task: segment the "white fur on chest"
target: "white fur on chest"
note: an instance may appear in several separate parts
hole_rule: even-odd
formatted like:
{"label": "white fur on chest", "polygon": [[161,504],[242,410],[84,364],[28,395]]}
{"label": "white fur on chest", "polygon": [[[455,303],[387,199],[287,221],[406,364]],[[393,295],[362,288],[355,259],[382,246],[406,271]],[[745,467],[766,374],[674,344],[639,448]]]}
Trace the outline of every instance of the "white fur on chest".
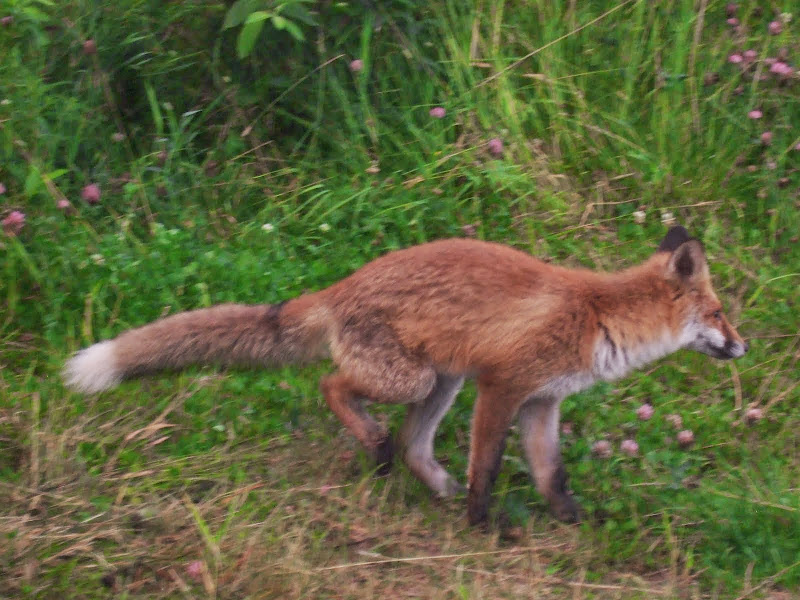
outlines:
{"label": "white fur on chest", "polygon": [[536,392],[535,396],[561,398],[580,392],[590,387],[599,380],[611,381],[619,379],[639,368],[672,353],[688,344],[696,335],[696,325],[690,322],[678,337],[674,336],[667,330],[657,339],[634,346],[624,346],[617,341],[605,330],[601,330],[593,350],[593,363],[590,371],[559,375],[551,379]]}
{"label": "white fur on chest", "polygon": [[612,381],[624,377],[634,370],[674,352],[685,345],[683,336],[676,338],[666,331],[663,335],[654,340],[634,346],[625,346],[618,343],[602,331],[595,345],[592,371],[596,378],[608,381]]}

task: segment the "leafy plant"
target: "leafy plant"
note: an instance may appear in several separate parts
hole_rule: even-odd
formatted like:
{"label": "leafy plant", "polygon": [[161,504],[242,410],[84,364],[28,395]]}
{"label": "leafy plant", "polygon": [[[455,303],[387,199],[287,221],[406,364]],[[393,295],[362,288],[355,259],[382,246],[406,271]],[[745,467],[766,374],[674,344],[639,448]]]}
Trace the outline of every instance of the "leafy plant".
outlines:
{"label": "leafy plant", "polygon": [[[16,215],[0,232],[0,556],[4,597],[174,597],[376,597],[411,584],[419,597],[446,598],[530,596],[655,597],[785,597],[800,584],[800,472],[799,245],[796,224],[800,165],[800,97],[797,93],[798,20],[750,7],[710,3],[702,20],[695,2],[594,2],[466,3],[460,0],[319,3],[263,1],[216,2],[1,0],[0,25],[0,222]],[[511,433],[495,491],[497,525],[512,543],[466,528],[463,498],[440,503],[402,467],[380,480],[318,394],[318,379],[331,365],[249,372],[209,369],[150,378],[92,398],[69,394],[58,375],[68,352],[167,314],[221,302],[272,303],[324,288],[380,254],[426,240],[466,235],[511,244],[562,264],[611,270],[647,258],[673,218],[704,240],[722,299],[752,347],[740,362],[721,365],[686,351],[614,384],[603,384],[566,400],[562,408],[564,461],[588,520],[580,529],[555,524],[529,480],[518,435]],[[475,386],[469,382],[437,432],[436,454],[463,483]],[[405,407],[373,406],[396,431]],[[697,436],[694,446],[681,448],[673,416]],[[411,561],[375,569],[370,554]],[[609,443],[608,459],[591,453],[597,441]],[[638,443],[637,457],[621,452],[625,439]],[[651,404],[652,417],[643,421],[637,409]],[[748,420],[751,404],[763,417]]]}
{"label": "leafy plant", "polygon": [[311,0],[238,0],[228,9],[222,29],[229,29],[242,25],[237,40],[237,53],[240,59],[250,55],[265,24],[269,22],[275,30],[288,32],[294,39],[301,42],[306,40],[303,31],[298,23],[317,27],[317,22],[304,5],[311,4]]}

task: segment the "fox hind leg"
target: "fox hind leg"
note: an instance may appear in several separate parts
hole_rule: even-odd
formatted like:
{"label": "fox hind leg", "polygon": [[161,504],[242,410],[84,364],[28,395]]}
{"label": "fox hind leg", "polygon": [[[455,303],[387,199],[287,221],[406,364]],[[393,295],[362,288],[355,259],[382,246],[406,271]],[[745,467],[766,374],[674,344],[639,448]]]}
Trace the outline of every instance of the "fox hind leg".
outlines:
{"label": "fox hind leg", "polygon": [[410,471],[440,497],[450,497],[464,491],[464,487],[435,460],[433,450],[436,431],[442,419],[452,405],[463,384],[464,377],[439,375],[434,388],[425,400],[419,403],[409,405],[407,416],[399,433],[398,440],[402,450],[403,458]]}
{"label": "fox hind leg", "polygon": [[364,408],[363,401],[409,404],[421,402],[431,394],[436,382],[436,374],[432,366],[406,350],[396,338],[392,329],[377,316],[349,319],[332,346],[332,357],[340,371],[324,378],[321,383],[321,389],[327,403],[343,424],[378,462],[381,474],[389,470],[393,456],[393,445],[389,432],[375,421]]}
{"label": "fox hind leg", "polygon": [[323,378],[320,385],[322,393],[328,405],[340,421],[373,457],[378,465],[380,474],[385,474],[390,468],[394,453],[391,438],[386,429],[376,422],[363,406],[363,395],[351,382],[347,376],[338,373]]}

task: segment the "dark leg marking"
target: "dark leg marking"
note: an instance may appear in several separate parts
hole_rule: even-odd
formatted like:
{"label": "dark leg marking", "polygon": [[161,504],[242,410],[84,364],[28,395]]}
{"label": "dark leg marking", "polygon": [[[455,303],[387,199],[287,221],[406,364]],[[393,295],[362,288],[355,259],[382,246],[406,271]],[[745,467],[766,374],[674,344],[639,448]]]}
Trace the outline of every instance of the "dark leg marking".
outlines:
{"label": "dark leg marking", "polygon": [[507,434],[505,434],[499,444],[496,456],[495,461],[489,474],[489,489],[492,489],[499,475],[502,464],[502,458],[505,451],[507,439]]}
{"label": "dark leg marking", "polygon": [[568,493],[568,476],[563,464],[559,464],[553,475],[552,482],[552,488],[555,493],[560,494],[564,494]]}
{"label": "dark leg marking", "polygon": [[392,466],[394,455],[394,443],[391,434],[389,434],[383,439],[375,449],[374,453],[377,466],[377,473],[380,477],[389,474]]}
{"label": "dark leg marking", "polygon": [[573,498],[569,492],[567,483],[568,477],[563,464],[559,464],[551,479],[551,489],[553,494],[550,500],[551,508],[556,518],[564,522],[571,523],[579,522],[581,518],[579,505]]}
{"label": "dark leg marking", "polygon": [[507,434],[504,434],[501,440],[498,444],[495,450],[495,456],[490,470],[486,475],[486,479],[479,482],[479,489],[470,489],[467,497],[468,511],[468,519],[470,526],[488,522],[488,512],[491,495],[491,491],[495,483],[500,471],[502,461],[502,457],[505,450]]}

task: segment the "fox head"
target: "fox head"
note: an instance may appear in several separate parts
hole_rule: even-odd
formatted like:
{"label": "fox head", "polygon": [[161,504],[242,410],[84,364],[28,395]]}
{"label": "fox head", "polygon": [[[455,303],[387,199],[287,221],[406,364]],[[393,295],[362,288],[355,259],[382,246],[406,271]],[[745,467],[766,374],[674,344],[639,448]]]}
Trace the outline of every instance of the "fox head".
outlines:
{"label": "fox head", "polygon": [[669,253],[666,265],[666,277],[673,291],[674,308],[679,315],[682,326],[682,345],[719,359],[731,359],[743,356],[748,351],[748,345],[741,337],[725,316],[722,306],[712,287],[707,261],[702,243],[696,239],[690,238],[685,228],[677,226],[670,229],[659,247],[659,252]]}

